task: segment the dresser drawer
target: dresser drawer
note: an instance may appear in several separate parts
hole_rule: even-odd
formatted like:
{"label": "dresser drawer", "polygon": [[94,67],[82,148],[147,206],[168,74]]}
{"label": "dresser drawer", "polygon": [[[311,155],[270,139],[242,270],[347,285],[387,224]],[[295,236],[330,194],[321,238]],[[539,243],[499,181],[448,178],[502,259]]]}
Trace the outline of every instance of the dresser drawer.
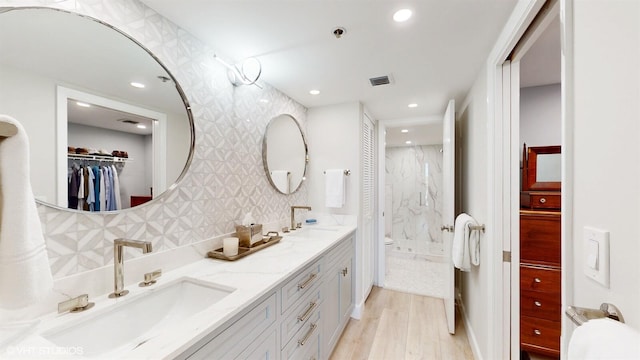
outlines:
{"label": "dresser drawer", "polygon": [[531,208],[538,209],[561,209],[561,197],[559,193],[557,194],[530,194],[530,204]]}
{"label": "dresser drawer", "polygon": [[520,287],[522,291],[534,291],[560,295],[561,287],[561,271],[557,268],[546,268],[524,265],[520,265]]}
{"label": "dresser drawer", "polygon": [[560,295],[559,293],[553,294],[548,294],[539,292],[521,291],[520,298],[520,306],[522,315],[554,321],[561,321],[561,311]]}
{"label": "dresser drawer", "polygon": [[526,263],[532,263],[554,265],[560,266],[561,250],[561,234],[560,213],[552,212],[521,211],[520,220],[520,252],[521,262]]}
{"label": "dresser drawer", "polygon": [[323,269],[323,264],[322,259],[315,261],[314,263],[298,273],[298,275],[286,283],[281,290],[282,295],[282,306],[281,313],[284,313],[298,301],[302,299],[317,283],[321,282],[321,278]]}
{"label": "dresser drawer", "polygon": [[520,328],[521,327],[520,333],[521,347],[524,350],[545,354],[549,356],[559,356],[560,342],[560,323],[547,320],[530,318],[525,316],[521,316]]}

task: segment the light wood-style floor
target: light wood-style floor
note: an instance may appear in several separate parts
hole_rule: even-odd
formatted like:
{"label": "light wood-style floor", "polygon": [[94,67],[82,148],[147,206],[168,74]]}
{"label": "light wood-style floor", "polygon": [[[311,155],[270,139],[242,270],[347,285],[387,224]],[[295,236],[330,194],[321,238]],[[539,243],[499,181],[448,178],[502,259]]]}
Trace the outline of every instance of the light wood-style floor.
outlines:
{"label": "light wood-style floor", "polygon": [[330,359],[333,360],[364,359],[399,360],[406,359],[474,359],[460,315],[456,317],[456,334],[451,336],[448,332],[442,299],[410,294],[374,287],[366,302],[365,309],[361,320],[350,320]]}

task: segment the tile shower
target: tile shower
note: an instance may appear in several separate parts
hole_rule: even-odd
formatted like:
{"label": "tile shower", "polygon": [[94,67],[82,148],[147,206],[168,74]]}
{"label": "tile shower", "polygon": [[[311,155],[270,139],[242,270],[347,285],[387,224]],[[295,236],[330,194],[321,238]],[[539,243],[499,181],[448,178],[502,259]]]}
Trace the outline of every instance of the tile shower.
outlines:
{"label": "tile shower", "polygon": [[441,231],[442,219],[442,200],[441,196],[442,184],[442,145],[425,145],[408,147],[387,147],[385,155],[385,239],[393,242],[386,246],[386,262],[385,287],[401,291],[437,297],[444,297],[444,278],[446,267]]}

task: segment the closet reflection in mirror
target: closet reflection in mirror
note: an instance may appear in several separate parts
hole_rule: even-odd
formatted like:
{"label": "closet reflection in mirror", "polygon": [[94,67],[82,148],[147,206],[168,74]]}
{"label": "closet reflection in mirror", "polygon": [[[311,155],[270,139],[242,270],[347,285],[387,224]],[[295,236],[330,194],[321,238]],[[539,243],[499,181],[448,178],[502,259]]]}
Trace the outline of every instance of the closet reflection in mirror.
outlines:
{"label": "closet reflection in mirror", "polygon": [[263,162],[267,178],[272,186],[279,192],[285,194],[289,194],[298,190],[302,184],[306,172],[307,156],[307,146],[305,138],[301,128],[296,119],[290,115],[286,114],[282,114],[271,119],[267,127],[263,140]]}
{"label": "closet reflection in mirror", "polygon": [[[177,181],[187,169],[194,143],[194,133],[192,117],[187,101],[173,77],[155,57],[135,41],[114,28],[93,19],[64,11],[45,8],[10,8],[0,14],[0,111],[18,119],[26,129],[30,142],[31,181],[34,194],[40,202],[66,209],[77,208],[73,200],[69,203],[69,170],[73,164],[91,166],[109,165],[114,162],[113,151],[126,152],[129,158],[118,165],[122,182],[128,177],[136,178],[137,185],[122,183],[120,191],[121,209],[128,208],[132,200],[155,198]],[[145,134],[134,134],[106,124],[115,121],[132,128],[137,127],[123,120],[139,121],[144,118],[151,125]],[[74,120],[74,111],[113,109],[108,121],[93,113]],[[68,158],[69,146],[84,152],[104,155],[99,161],[89,162],[83,154],[74,154],[71,162]],[[78,109],[77,101],[91,105],[91,108]],[[145,87],[134,87],[131,83],[141,83]]]}

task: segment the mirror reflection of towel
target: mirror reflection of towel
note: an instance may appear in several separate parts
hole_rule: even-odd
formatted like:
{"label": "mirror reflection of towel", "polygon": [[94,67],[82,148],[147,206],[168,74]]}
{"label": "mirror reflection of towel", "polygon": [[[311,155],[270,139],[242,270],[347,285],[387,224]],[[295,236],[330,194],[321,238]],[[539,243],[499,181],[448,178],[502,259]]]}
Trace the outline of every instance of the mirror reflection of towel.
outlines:
{"label": "mirror reflection of towel", "polygon": [[274,170],[270,173],[272,181],[278,190],[279,190],[283,193],[288,194],[290,193],[290,172],[286,170]]}
{"label": "mirror reflection of towel", "polygon": [[345,203],[345,178],[344,169],[330,169],[325,171],[325,194],[326,200],[325,206],[329,208],[342,208]]}

